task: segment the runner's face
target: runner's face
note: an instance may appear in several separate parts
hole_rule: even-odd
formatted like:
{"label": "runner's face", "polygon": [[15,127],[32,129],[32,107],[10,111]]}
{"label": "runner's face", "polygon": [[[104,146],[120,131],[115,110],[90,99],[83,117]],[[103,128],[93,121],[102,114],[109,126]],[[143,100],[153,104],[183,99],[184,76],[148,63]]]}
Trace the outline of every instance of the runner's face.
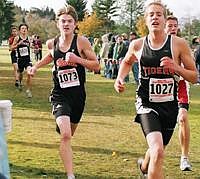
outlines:
{"label": "runner's face", "polygon": [[177,35],[178,29],[178,24],[176,20],[169,19],[171,20],[167,20],[166,24],[166,28],[164,29],[166,29],[166,33],[173,35]]}
{"label": "runner's face", "polygon": [[25,26],[21,26],[20,31],[21,34],[26,35],[28,31],[27,27]]}
{"label": "runner's face", "polygon": [[76,27],[76,23],[72,16],[71,15],[63,14],[59,17],[59,19],[57,25],[60,31],[60,32],[64,32],[64,34],[69,34],[73,33]]}
{"label": "runner's face", "polygon": [[13,36],[17,36],[17,29],[12,29],[12,34]]}
{"label": "runner's face", "polygon": [[153,31],[159,31],[164,30],[165,24],[164,10],[162,6],[153,4],[154,5],[151,5],[147,8],[146,13],[146,24],[150,32]]}

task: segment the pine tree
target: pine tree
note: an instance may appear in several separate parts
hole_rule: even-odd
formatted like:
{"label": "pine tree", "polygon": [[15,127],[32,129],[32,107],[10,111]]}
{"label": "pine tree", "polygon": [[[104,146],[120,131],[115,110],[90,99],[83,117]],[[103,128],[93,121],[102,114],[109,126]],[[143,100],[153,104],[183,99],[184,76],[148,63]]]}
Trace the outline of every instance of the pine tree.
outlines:
{"label": "pine tree", "polygon": [[75,9],[78,15],[78,20],[81,21],[82,21],[85,15],[86,11],[86,6],[87,2],[84,0],[66,0],[66,4],[69,5],[73,6]]}
{"label": "pine tree", "polygon": [[111,29],[111,26],[114,25],[112,20],[110,19],[113,17],[118,16],[117,12],[119,8],[117,6],[117,1],[115,0],[95,0],[94,4],[92,6],[93,11],[95,12],[98,18],[104,21],[104,24],[106,28],[106,32],[109,29]]}
{"label": "pine tree", "polygon": [[0,2],[0,43],[3,39],[7,39],[9,37],[10,33],[10,27],[11,29],[13,22],[14,24],[14,15],[15,15],[13,11],[14,7],[14,3],[12,1],[2,0]]}

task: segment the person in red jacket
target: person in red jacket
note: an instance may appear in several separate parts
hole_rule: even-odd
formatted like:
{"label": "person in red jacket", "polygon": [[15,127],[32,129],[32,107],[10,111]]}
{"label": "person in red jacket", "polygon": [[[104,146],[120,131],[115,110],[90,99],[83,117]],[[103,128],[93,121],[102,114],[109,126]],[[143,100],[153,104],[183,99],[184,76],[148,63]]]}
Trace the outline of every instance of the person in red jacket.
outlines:
{"label": "person in red jacket", "polygon": [[14,38],[18,35],[18,31],[16,27],[12,27],[11,30],[11,34],[8,40],[9,44],[9,48],[11,59],[12,64],[13,66],[14,74],[15,82],[15,86],[18,87],[19,85],[19,79],[17,70],[18,70],[17,58],[17,54],[15,48],[13,51],[11,48],[12,43],[13,45]]}
{"label": "person in red jacket", "polygon": [[[190,135],[190,131],[188,115],[189,101],[189,83],[182,78],[181,78],[178,85],[178,91],[179,111],[178,115],[179,129],[179,139],[181,147],[181,152],[180,169],[183,171],[191,171],[192,169],[192,167],[189,161],[189,149]],[[168,16],[167,19],[166,23],[166,27],[165,29],[168,34],[174,35],[178,35],[178,20],[176,17],[172,16]]]}

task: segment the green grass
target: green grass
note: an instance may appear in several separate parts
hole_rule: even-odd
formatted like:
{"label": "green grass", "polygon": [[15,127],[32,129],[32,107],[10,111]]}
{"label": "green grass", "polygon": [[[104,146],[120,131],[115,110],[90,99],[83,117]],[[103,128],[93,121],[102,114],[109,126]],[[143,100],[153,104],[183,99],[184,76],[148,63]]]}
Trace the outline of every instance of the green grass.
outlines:
{"label": "green grass", "polygon": [[[123,178],[125,179],[138,178],[138,172],[136,164],[137,157],[143,156],[147,146],[139,125],[132,122],[135,114],[134,98],[135,92],[135,86],[128,83],[126,92],[122,94],[117,94],[114,90],[113,85],[113,81],[91,73],[87,73],[87,102],[83,117],[72,141],[74,157],[74,167],[77,178],[82,179],[118,179]],[[52,86],[51,73],[51,65],[45,67],[39,70],[33,80],[33,100],[28,100],[25,95],[25,89],[21,92],[15,89],[11,63],[7,48],[0,48],[0,99],[10,99],[13,103],[13,131],[7,135],[9,158],[11,173],[11,178],[27,179],[26,178],[36,179],[40,178],[59,179],[65,178],[64,168],[58,154],[59,140],[59,136],[55,131],[55,125],[54,118],[51,114],[51,107],[48,101],[48,97]],[[191,86],[191,106],[189,111],[191,131],[190,157],[193,167],[193,172],[181,172],[179,169],[180,147],[178,141],[177,128],[169,145],[166,150],[166,155],[164,169],[166,179],[200,179],[200,134],[199,130],[200,126],[199,118],[200,114],[200,103],[199,86]],[[117,154],[112,156],[113,152]]]}

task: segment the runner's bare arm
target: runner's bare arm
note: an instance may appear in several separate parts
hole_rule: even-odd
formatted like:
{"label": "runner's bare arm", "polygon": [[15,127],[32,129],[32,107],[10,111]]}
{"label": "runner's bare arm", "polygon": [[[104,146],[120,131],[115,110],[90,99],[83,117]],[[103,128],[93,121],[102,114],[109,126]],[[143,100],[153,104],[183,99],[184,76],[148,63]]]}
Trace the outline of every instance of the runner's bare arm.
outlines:
{"label": "runner's bare arm", "polygon": [[124,79],[127,75],[131,69],[134,62],[138,60],[137,59],[135,55],[135,45],[136,45],[134,41],[132,42],[131,42],[128,50],[123,60],[122,59],[122,63],[120,65],[119,71],[118,73],[118,77],[116,78]]}
{"label": "runner's bare arm", "polygon": [[192,83],[196,83],[198,78],[197,70],[196,69],[194,57],[193,57],[190,49],[186,41],[182,39],[183,40],[179,43],[180,53],[179,58],[181,59],[181,63],[183,63],[184,68],[181,66],[178,67],[180,68],[177,68],[177,73],[181,76],[186,80]]}
{"label": "runner's bare arm", "polygon": [[124,79],[127,75],[132,67],[133,64],[136,60],[137,62],[137,59],[134,53],[135,51],[135,46],[134,42],[131,42],[130,46],[129,47],[128,52],[126,54],[124,59],[123,59],[121,64],[120,65],[120,66],[117,78],[114,85],[115,90],[119,93],[124,91],[125,90],[125,86]]}
{"label": "runner's bare arm", "polygon": [[79,52],[81,56],[81,57],[76,56],[74,53],[67,53],[66,56],[67,61],[70,62],[82,65],[83,66],[90,70],[99,71],[100,67],[100,66],[97,59],[96,55],[92,49],[91,45],[88,39],[84,37],[78,37],[78,46]]}
{"label": "runner's bare arm", "polygon": [[32,67],[31,68],[28,72],[30,75],[34,75],[36,73],[37,69],[42,67],[52,62],[53,61],[53,57],[51,52],[53,48],[53,40],[51,39],[52,40],[48,40],[47,43],[46,42],[49,51],[45,56]]}
{"label": "runner's bare arm", "polygon": [[11,51],[15,50],[19,44],[18,42],[19,38],[19,36],[16,36],[13,41],[13,42],[10,47]]}
{"label": "runner's bare arm", "polygon": [[52,55],[53,51],[53,47],[54,39],[49,39],[48,41],[47,39],[46,45],[47,43],[48,52],[43,58],[34,65],[35,68],[37,69],[46,65],[52,62],[53,61],[53,57]]}

